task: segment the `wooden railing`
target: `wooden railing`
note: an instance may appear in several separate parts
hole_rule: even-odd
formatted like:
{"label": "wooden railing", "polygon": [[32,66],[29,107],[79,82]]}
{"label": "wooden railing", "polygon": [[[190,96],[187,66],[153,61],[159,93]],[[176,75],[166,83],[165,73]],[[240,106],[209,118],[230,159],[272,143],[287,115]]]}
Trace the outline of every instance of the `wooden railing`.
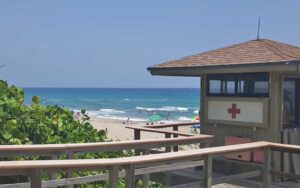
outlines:
{"label": "wooden railing", "polygon": [[[133,129],[134,131],[134,140],[140,140],[141,138],[141,133],[142,131],[146,132],[150,132],[162,134],[165,134],[165,138],[171,138],[173,135],[173,138],[177,138],[179,136],[188,137],[198,135],[200,134],[196,134],[179,132],[179,127],[184,126],[191,126],[197,124],[199,124],[199,122],[185,122],[187,123],[183,123],[163,124],[156,125],[136,126],[126,126],[126,128]],[[162,130],[162,128],[169,128],[172,127],[173,131],[167,130]],[[209,143],[207,142],[203,144],[203,147],[209,147]],[[173,149],[173,151],[178,151],[178,146],[174,146]],[[169,152],[171,151],[171,147],[166,147],[166,151]],[[137,151],[136,154],[137,156],[139,153],[139,151]]]}
{"label": "wooden railing", "polygon": [[[42,187],[42,179],[41,181],[42,172],[58,172],[68,170],[78,171],[91,170],[97,170],[101,169],[109,171],[108,180],[110,188],[116,188],[117,186],[119,176],[125,173],[126,188],[130,188],[134,187],[134,179],[136,174],[150,173],[153,168],[159,171],[162,165],[181,164],[183,168],[200,165],[194,162],[204,158],[204,170],[203,187],[211,187],[212,183],[212,158],[215,156],[220,156],[227,154],[239,152],[252,151],[259,149],[264,149],[264,162],[262,166],[263,187],[269,187],[271,180],[271,151],[281,151],[300,154],[300,146],[277,144],[263,141],[261,142],[256,142],[244,144],[216,147],[177,152],[175,153],[168,153],[140,156],[129,157],[110,159],[97,159],[67,160],[49,160],[27,161],[4,161],[0,162],[0,175],[26,175],[30,177],[30,182],[31,188],[38,188]],[[124,172],[119,170],[124,170]]]}
{"label": "wooden railing", "polygon": [[[145,154],[148,154],[150,149],[154,148],[169,147],[192,144],[206,143],[210,142],[213,136],[209,135],[177,133],[173,133],[186,137],[175,138],[159,139],[143,140],[123,141],[117,142],[95,143],[69,144],[57,144],[35,145],[4,145],[0,146],[0,157],[6,157],[11,158],[19,156],[49,156],[53,160],[57,159],[61,155],[66,155],[68,159],[72,159],[75,154],[80,154],[97,152],[112,151],[130,150],[134,149],[138,153],[137,151],[141,151]],[[105,174],[85,177],[72,178],[72,169],[67,169],[63,172],[67,172],[68,179],[60,180],[52,180],[43,183],[44,187],[54,187],[60,185],[69,185],[82,183],[86,183],[96,181],[95,179],[101,180],[105,180],[107,178]],[[146,175],[142,177],[143,187],[147,187],[149,177]],[[17,185],[20,187],[24,186],[25,187],[29,185],[25,183]],[[49,173],[52,178],[54,178],[54,174],[50,169]],[[172,169],[179,168],[173,165]],[[154,172],[153,169],[150,169],[150,172]],[[1,174],[4,175],[9,172],[6,172]],[[12,184],[11,187],[15,187]],[[120,175],[122,176],[122,172]]]}

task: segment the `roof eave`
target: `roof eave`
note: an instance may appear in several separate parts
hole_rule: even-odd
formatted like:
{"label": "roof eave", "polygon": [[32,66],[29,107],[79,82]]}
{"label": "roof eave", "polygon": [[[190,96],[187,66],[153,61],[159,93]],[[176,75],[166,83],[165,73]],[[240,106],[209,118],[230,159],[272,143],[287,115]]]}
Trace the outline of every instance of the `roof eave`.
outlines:
{"label": "roof eave", "polygon": [[172,76],[183,76],[198,77],[204,74],[215,73],[230,73],[253,72],[289,72],[298,71],[298,73],[300,69],[299,64],[300,66],[300,60],[296,60],[298,61],[278,62],[257,63],[245,64],[238,64],[216,65],[197,66],[183,67],[148,67],[147,70],[152,74],[150,75]]}

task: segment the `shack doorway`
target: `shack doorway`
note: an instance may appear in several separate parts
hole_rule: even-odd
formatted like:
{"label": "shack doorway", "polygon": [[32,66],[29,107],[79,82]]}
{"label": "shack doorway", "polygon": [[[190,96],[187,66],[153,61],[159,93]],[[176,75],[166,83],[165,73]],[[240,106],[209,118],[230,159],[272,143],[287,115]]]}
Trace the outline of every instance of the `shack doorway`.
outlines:
{"label": "shack doorway", "polygon": [[[300,75],[296,76],[288,76],[283,79],[283,83],[282,112],[282,143],[289,144],[300,145]],[[299,155],[283,153],[283,159],[282,163],[283,171],[290,173],[300,174],[300,159]]]}

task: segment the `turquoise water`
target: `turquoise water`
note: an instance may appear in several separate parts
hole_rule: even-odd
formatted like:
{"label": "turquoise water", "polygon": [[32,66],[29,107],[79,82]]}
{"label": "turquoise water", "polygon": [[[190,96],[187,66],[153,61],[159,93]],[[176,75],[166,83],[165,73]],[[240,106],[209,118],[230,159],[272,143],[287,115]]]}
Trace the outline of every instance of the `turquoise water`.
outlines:
{"label": "turquoise water", "polygon": [[189,120],[196,115],[200,105],[199,103],[200,93],[199,89],[189,89],[185,88],[175,89],[153,89],[116,88],[115,89],[107,88],[25,88],[25,103],[30,105],[32,96],[36,95],[41,97],[41,102],[46,105],[57,105],[75,110],[86,109],[91,116],[95,116],[100,118],[119,119],[125,119],[130,118],[137,121],[144,121],[153,114],[158,114],[162,116],[162,120]]}

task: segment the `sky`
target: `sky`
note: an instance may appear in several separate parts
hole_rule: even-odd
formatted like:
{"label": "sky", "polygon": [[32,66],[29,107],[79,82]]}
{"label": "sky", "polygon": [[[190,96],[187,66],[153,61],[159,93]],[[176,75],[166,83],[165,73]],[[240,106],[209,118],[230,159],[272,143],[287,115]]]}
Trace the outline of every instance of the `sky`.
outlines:
{"label": "sky", "polygon": [[258,17],[262,16],[260,37],[300,46],[300,0],[147,0],[42,0],[0,0],[0,65],[6,65],[0,71],[0,78],[21,87],[123,87],[144,88],[177,87],[199,87],[200,78],[153,76],[146,70],[148,66],[161,63],[197,53],[222,47],[256,38]]}

